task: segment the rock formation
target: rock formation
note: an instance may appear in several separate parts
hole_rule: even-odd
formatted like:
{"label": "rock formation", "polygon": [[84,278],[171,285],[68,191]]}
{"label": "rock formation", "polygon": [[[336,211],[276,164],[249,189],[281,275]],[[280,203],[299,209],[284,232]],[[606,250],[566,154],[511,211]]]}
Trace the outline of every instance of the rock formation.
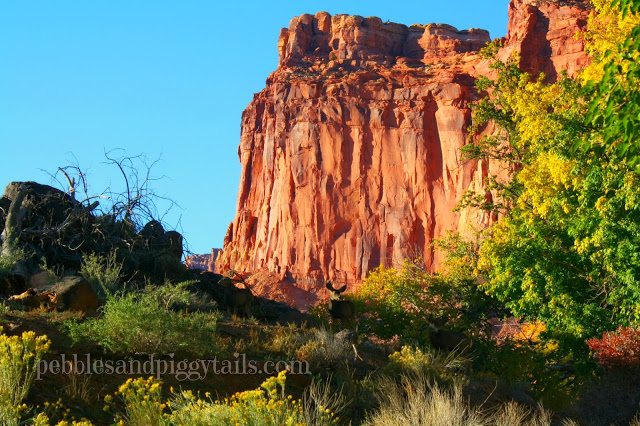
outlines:
{"label": "rock formation", "polygon": [[212,248],[210,254],[198,254],[190,255],[185,257],[185,265],[190,269],[195,269],[204,271],[208,271],[215,272],[215,262],[222,250]]}
{"label": "rock formation", "polygon": [[[452,212],[466,189],[482,192],[482,183],[493,165],[483,162],[462,162],[459,149],[466,143],[471,117],[469,105],[478,97],[473,84],[478,75],[489,73],[488,63],[477,54],[489,39],[489,32],[477,29],[459,31],[452,26],[437,24],[408,26],[383,22],[378,18],[320,13],[293,18],[288,29],[282,29],[278,44],[279,68],[268,77],[266,88],[256,95],[243,114],[239,153],[242,168],[236,215],[227,232],[224,248],[216,264],[217,271],[266,272],[282,287],[295,287],[291,302],[306,305],[314,300],[300,293],[320,293],[325,279],[357,284],[378,264],[395,265],[408,256],[422,256],[428,268],[437,268],[441,255],[430,248],[431,242],[449,230],[464,232],[490,222],[491,218],[472,212]],[[522,67],[533,72],[544,71],[551,80],[563,69],[573,74],[587,63],[583,42],[573,36],[585,24],[588,11],[582,2],[514,0],[509,4],[509,24],[500,58],[520,50]]]}

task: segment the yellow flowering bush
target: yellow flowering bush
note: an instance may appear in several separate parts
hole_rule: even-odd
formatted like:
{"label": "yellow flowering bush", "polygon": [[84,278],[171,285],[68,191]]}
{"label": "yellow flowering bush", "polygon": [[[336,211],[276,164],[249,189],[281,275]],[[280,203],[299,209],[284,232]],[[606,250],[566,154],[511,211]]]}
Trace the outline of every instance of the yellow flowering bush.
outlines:
{"label": "yellow flowering bush", "polygon": [[[43,412],[39,412],[32,420],[32,426],[50,426],[50,418]],[[55,426],[93,426],[93,423],[88,420],[84,419],[79,421],[73,420],[70,421],[66,420],[59,421]]]}
{"label": "yellow flowering bush", "polygon": [[[183,392],[175,396],[170,402],[172,413],[168,417],[172,424],[207,425],[211,424],[232,425],[308,425],[306,418],[302,401],[293,399],[291,395],[285,395],[285,386],[286,376],[284,370],[275,377],[271,377],[264,382],[259,389],[237,393],[230,397],[219,401],[205,401],[196,397],[190,392]],[[336,424],[335,415],[322,407],[317,407],[314,424],[321,425],[327,425]]]}
{"label": "yellow flowering bush", "polygon": [[[158,425],[164,423],[163,411],[165,407],[161,400],[161,382],[151,377],[145,380],[144,378],[128,379],[124,384],[120,386],[116,394],[120,396],[125,405],[125,413],[120,420],[120,424],[135,425]],[[112,401],[112,397],[108,396],[105,400],[108,404]]]}
{"label": "yellow flowering bush", "polygon": [[[282,371],[275,377],[268,378],[258,389],[237,393],[229,398],[213,401],[208,392],[202,400],[190,391],[172,392],[172,398],[165,404],[161,401],[161,382],[151,378],[146,380],[142,378],[130,379],[120,387],[118,392],[125,404],[126,414],[119,419],[119,425],[231,425],[290,426],[305,425],[309,423],[302,401],[293,399],[292,395],[286,395],[285,390],[286,372]],[[313,425],[331,425],[337,423],[335,416],[331,411],[322,407],[315,407]],[[110,404],[114,398],[108,396],[105,401]],[[170,413],[163,413],[166,407]]]}
{"label": "yellow flowering bush", "polygon": [[438,351],[434,349],[422,349],[418,347],[407,346],[403,346],[400,351],[395,352],[389,356],[389,363],[386,368],[390,372],[394,374],[415,373],[424,374],[428,377],[432,377],[444,380],[453,380],[464,368],[468,364],[469,359],[455,352],[451,352],[447,354]]}
{"label": "yellow flowering bush", "polygon": [[28,408],[23,402],[35,377],[37,363],[49,349],[50,342],[46,336],[36,337],[35,332],[26,332],[19,336],[12,336],[0,335],[0,423],[4,425],[17,425],[21,423],[21,418],[26,412]]}

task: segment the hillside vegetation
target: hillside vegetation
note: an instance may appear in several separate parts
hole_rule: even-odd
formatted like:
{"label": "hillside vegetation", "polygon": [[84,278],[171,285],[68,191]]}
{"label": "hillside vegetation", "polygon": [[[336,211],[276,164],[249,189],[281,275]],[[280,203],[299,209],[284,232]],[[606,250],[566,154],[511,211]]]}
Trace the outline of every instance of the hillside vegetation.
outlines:
{"label": "hillside vegetation", "polygon": [[[498,161],[509,173],[486,178],[487,193],[467,193],[459,206],[487,210],[497,219],[491,227],[477,231],[472,239],[452,233],[435,243],[447,256],[438,274],[428,273],[422,259],[407,259],[395,268],[381,266],[371,272],[337,319],[339,290],[333,305],[319,304],[306,313],[254,296],[244,278],[232,271],[225,276],[188,270],[181,262],[183,238],[175,231],[166,231],[143,196],[151,194],[144,180],[141,192],[131,191],[108,212],[97,213],[92,197],[76,201],[77,182],[67,175],[72,189],[66,193],[32,183],[10,185],[11,197],[1,202],[3,226],[0,262],[0,326],[0,424],[246,425],[416,424],[423,425],[577,425],[640,424],[640,4],[639,0],[592,0],[593,10],[584,36],[592,62],[580,76],[548,83],[544,75],[530,75],[516,67],[517,59],[496,60],[497,40],[482,50],[495,73],[476,82],[483,99],[475,104],[469,142],[462,154],[470,161]],[[72,356],[101,361],[91,375]]]}

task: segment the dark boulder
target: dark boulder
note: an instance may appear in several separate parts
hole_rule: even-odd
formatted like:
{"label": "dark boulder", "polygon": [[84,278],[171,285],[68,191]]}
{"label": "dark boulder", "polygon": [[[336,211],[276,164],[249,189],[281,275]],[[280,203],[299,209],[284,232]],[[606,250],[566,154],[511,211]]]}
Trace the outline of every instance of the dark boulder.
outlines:
{"label": "dark boulder", "polygon": [[167,239],[167,245],[166,249],[168,254],[177,259],[181,261],[183,254],[183,237],[179,232],[175,231],[167,231],[165,235],[166,235]]}
{"label": "dark boulder", "polygon": [[90,284],[85,278],[76,276],[70,276],[54,284],[48,291],[55,292],[59,309],[66,310],[77,311],[90,314],[95,313],[99,305],[98,297],[95,291]]}
{"label": "dark boulder", "polygon": [[0,280],[0,297],[7,297],[24,292],[28,289],[28,283],[26,278],[24,274],[16,272],[11,272]]}
{"label": "dark boulder", "polygon": [[30,181],[28,182],[12,182],[7,185],[3,195],[0,199],[0,232],[4,229],[5,221],[8,210],[11,203],[18,195],[23,185],[27,188],[27,194],[22,203],[22,209],[24,210],[23,227],[27,228],[35,226],[54,226],[64,222],[74,208],[75,204],[72,198],[66,193],[53,187]]}

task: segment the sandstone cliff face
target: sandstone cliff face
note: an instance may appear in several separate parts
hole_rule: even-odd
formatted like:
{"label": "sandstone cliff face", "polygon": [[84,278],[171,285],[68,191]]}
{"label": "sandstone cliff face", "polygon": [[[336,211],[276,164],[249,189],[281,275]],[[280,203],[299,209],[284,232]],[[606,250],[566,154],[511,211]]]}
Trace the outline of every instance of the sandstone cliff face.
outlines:
{"label": "sandstone cliff face", "polygon": [[[490,70],[477,53],[490,38],[487,31],[475,29],[460,31],[448,25],[403,25],[383,22],[377,18],[320,13],[295,17],[279,37],[280,67],[267,79],[267,87],[256,95],[243,114],[239,156],[242,166],[236,217],[228,229],[224,249],[216,264],[218,271],[229,269],[270,274],[273,283],[293,288],[287,293],[294,304],[306,305],[315,299],[300,292],[321,293],[324,278],[357,284],[378,264],[395,265],[408,256],[422,256],[428,268],[436,268],[441,257],[428,246],[448,230],[468,232],[470,226],[486,225],[492,219],[473,212],[456,213],[452,211],[467,188],[482,192],[482,182],[493,166],[483,162],[461,162],[460,149],[465,143],[471,118],[469,104],[478,97],[473,84],[477,76]],[[588,13],[583,7],[552,1],[513,0],[509,6],[509,32],[500,55],[504,58],[516,50],[522,51],[522,66],[531,71],[544,71],[553,79],[562,68],[573,74],[587,62],[582,42],[572,37],[584,24]]]}

